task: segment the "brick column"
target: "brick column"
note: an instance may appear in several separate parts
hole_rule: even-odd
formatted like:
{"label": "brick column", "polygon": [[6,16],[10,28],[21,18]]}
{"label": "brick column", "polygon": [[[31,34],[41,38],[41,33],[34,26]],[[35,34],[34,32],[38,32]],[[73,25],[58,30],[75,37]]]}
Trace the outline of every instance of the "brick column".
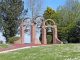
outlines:
{"label": "brick column", "polygon": [[35,23],[31,23],[32,27],[31,25],[31,44],[35,44],[35,39],[36,35],[35,37],[36,31],[36,25],[33,24]]}
{"label": "brick column", "polygon": [[53,30],[53,44],[56,44],[57,35],[57,31],[57,25],[52,25],[55,27],[56,27],[55,29],[54,27]]}
{"label": "brick column", "polygon": [[[20,28],[20,34],[21,40],[21,44],[24,44],[24,27],[22,26]],[[21,23],[20,25],[24,25],[24,23]]]}
{"label": "brick column", "polygon": [[[47,44],[46,33],[46,29],[44,28],[42,28],[42,44]],[[45,25],[41,26],[44,27],[45,27]]]}

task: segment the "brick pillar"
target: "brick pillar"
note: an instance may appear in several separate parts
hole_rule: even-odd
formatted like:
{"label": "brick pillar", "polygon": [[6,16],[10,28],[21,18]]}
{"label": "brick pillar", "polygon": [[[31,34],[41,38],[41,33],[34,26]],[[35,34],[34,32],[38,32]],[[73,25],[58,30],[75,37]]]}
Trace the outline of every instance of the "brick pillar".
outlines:
{"label": "brick pillar", "polygon": [[35,44],[35,39],[36,35],[35,37],[36,31],[36,25],[33,24],[35,23],[31,23],[32,27],[31,25],[31,44]]}
{"label": "brick pillar", "polygon": [[[47,44],[46,33],[46,29],[44,28],[42,30],[42,44]],[[42,26],[43,27],[46,27],[44,26],[46,25]]]}
{"label": "brick pillar", "polygon": [[55,29],[54,27],[53,30],[53,44],[56,44],[57,35],[57,31],[57,25],[52,25],[55,27],[56,27]]}
{"label": "brick pillar", "polygon": [[[21,40],[21,44],[24,44],[24,27],[22,26],[20,28],[20,34]],[[21,23],[20,25],[24,25],[24,23]]]}

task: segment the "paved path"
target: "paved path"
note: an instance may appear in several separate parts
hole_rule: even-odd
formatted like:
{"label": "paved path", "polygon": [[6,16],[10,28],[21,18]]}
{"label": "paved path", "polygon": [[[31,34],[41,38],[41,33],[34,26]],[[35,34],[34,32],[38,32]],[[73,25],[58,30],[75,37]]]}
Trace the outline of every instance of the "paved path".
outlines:
{"label": "paved path", "polygon": [[53,45],[60,45],[58,44],[7,44],[14,47],[4,49],[0,49],[0,53],[3,53],[16,50],[27,48],[35,47],[40,46]]}

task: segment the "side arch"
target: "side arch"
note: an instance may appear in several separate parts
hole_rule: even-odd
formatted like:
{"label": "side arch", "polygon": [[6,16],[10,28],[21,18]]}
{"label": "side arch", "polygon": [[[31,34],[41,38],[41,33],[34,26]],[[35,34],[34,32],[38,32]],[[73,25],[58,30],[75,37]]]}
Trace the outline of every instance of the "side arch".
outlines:
{"label": "side arch", "polygon": [[25,19],[30,19],[32,23],[32,19],[28,17],[26,17],[22,19],[22,24]]}

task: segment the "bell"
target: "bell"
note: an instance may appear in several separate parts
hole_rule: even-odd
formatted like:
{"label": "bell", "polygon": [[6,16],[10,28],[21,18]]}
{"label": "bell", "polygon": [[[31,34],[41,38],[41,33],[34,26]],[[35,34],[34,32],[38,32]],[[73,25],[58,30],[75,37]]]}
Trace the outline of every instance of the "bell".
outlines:
{"label": "bell", "polygon": [[29,30],[30,29],[29,26],[26,26],[26,29]]}
{"label": "bell", "polygon": [[50,27],[49,27],[47,32],[52,32]]}
{"label": "bell", "polygon": [[39,22],[37,25],[38,29],[41,25]]}

